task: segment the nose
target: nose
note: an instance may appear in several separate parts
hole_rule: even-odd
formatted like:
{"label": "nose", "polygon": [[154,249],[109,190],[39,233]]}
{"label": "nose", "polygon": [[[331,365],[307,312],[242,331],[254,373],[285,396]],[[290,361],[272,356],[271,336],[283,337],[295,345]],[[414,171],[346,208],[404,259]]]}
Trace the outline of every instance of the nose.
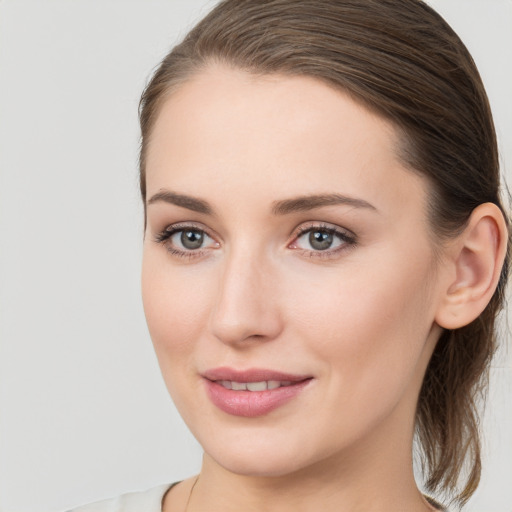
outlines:
{"label": "nose", "polygon": [[247,346],[249,341],[268,341],[276,338],[282,330],[282,317],[278,308],[279,296],[278,284],[270,262],[266,261],[264,257],[248,254],[249,251],[239,251],[238,254],[233,254],[223,262],[223,266],[220,275],[218,292],[211,314],[211,333],[224,344]]}

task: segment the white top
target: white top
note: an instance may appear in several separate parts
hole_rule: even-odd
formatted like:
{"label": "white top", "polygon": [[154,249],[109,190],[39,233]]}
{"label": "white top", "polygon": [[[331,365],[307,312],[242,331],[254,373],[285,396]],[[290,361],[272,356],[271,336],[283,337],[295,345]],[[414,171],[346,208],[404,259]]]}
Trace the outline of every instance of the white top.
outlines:
{"label": "white top", "polygon": [[104,500],[75,508],[67,512],[162,512],[162,501],[165,494],[174,484],[164,484],[150,489],[146,491],[127,493],[112,499]]}

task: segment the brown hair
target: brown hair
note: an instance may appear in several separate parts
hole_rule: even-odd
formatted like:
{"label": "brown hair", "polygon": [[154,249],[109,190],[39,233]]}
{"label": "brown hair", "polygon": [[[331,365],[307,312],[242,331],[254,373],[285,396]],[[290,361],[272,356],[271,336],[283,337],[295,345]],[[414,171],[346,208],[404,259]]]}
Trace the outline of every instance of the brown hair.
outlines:
{"label": "brown hair", "polygon": [[[401,134],[401,157],[410,169],[426,177],[430,184],[429,216],[433,234],[439,243],[462,230],[475,206],[487,202],[495,203],[508,219],[499,197],[500,177],[496,137],[488,100],[477,69],[467,49],[451,28],[435,11],[419,0],[226,0],[219,3],[165,58],[144,91],[140,105],[140,120],[142,136],[140,159],[140,181],[142,197],[145,202],[145,163],[152,128],[163,102],[175,88],[214,61],[257,74],[281,74],[310,76],[336,87],[391,121]],[[497,290],[484,312],[472,323],[462,328],[443,332],[426,372],[417,407],[416,420],[417,439],[421,446],[426,488],[430,491],[444,491],[461,505],[469,499],[478,485],[481,469],[478,407],[486,389],[490,362],[496,347],[495,319],[505,300],[504,293],[510,261],[510,243]],[[468,469],[465,480],[461,481],[464,466]]]}

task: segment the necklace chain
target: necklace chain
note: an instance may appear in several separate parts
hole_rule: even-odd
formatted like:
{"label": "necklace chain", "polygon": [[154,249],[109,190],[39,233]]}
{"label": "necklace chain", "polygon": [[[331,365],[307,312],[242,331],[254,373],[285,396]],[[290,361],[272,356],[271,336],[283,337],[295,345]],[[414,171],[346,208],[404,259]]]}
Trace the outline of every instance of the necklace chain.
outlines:
{"label": "necklace chain", "polygon": [[199,474],[194,481],[191,488],[189,493],[184,511],[184,512],[188,512],[188,508],[191,498],[193,491],[199,479]]}

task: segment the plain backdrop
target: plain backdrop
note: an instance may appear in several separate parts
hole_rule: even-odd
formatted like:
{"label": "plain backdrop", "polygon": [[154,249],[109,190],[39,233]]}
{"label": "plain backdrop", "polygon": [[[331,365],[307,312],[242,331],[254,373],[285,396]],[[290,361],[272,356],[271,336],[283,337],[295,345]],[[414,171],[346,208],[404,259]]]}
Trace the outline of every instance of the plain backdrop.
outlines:
{"label": "plain backdrop", "polygon": [[[58,511],[75,505],[188,477],[200,468],[201,451],[178,416],[162,382],[146,329],[139,290],[142,226],[142,209],[138,197],[136,164],[138,144],[137,103],[148,75],[167,51],[216,2],[201,0],[0,0],[0,509],[4,512]],[[489,94],[497,125],[504,171],[512,183],[512,2],[508,0],[438,0],[430,2],[445,16],[469,47],[480,69]],[[467,512],[512,512],[512,368],[510,352],[503,351],[493,368],[492,390],[485,421],[485,470],[481,487],[467,508]],[[503,336],[503,344],[510,344],[510,334]]]}

